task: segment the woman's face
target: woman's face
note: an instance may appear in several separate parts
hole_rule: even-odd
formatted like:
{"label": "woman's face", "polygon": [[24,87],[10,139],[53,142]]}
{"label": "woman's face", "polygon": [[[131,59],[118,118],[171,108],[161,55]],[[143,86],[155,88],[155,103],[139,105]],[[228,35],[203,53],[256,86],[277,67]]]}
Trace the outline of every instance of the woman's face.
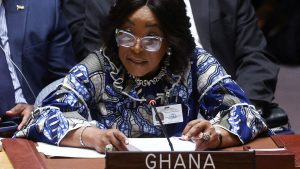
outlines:
{"label": "woman's face", "polygon": [[141,43],[141,38],[148,36],[152,37],[165,37],[160,27],[160,23],[156,17],[147,6],[144,6],[139,9],[129,16],[121,26],[119,29],[122,31],[125,31],[125,33],[130,33],[137,38],[133,46],[129,47],[126,47],[119,45],[119,57],[122,63],[125,67],[129,74],[139,77],[150,76],[156,72],[160,69],[160,63],[162,59],[166,52],[166,41],[164,38],[162,39],[160,48],[157,49],[157,51],[153,51],[145,50],[145,46],[154,43],[145,42]]}

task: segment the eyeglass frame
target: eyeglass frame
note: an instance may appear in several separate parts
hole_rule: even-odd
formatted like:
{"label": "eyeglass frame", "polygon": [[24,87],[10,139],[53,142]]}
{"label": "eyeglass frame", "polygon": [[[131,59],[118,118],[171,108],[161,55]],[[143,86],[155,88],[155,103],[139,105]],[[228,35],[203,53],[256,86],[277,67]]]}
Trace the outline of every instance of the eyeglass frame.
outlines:
{"label": "eyeglass frame", "polygon": [[[160,50],[164,37],[156,36],[145,36],[140,38],[129,32],[121,29],[116,28],[115,33],[115,38],[118,45],[119,46],[120,46],[128,48],[135,46],[138,42],[139,39],[139,44],[141,45],[144,50],[151,52],[156,52]],[[158,48],[154,50],[150,50],[146,48],[143,44],[144,43],[141,43],[143,39],[145,39],[146,38],[150,38],[159,40],[160,44],[159,42],[159,47],[156,47]],[[134,38],[134,42],[133,45],[121,45],[118,40],[118,33],[120,33],[120,32],[125,34],[128,35],[129,35]]]}

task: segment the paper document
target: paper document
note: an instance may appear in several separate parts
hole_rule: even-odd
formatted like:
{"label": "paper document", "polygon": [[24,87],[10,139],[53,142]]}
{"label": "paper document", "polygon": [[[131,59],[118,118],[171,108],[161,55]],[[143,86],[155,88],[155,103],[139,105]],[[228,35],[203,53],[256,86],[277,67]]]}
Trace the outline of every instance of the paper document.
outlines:
{"label": "paper document", "polygon": [[[129,151],[135,151],[137,150],[131,149],[131,146],[141,151],[171,151],[170,148],[169,144],[166,138],[129,138],[129,147]],[[173,145],[174,151],[195,151],[195,143],[194,143],[190,141],[184,141],[177,137],[171,137],[170,140],[171,141]]]}
{"label": "paper document", "polygon": [[103,158],[106,156],[103,154],[101,154],[94,150],[88,149],[79,148],[67,147],[61,147],[44,143],[40,142],[38,142],[38,146],[36,147],[38,151],[50,157],[64,157],[83,158]]}
{"label": "paper document", "polygon": [[284,151],[288,149],[285,148],[272,148],[262,149],[264,148],[257,149],[253,148],[255,149],[248,149],[248,151]]}
{"label": "paper document", "polygon": [[[49,157],[63,157],[84,158],[104,158],[105,154],[98,153],[97,151],[89,149],[78,148],[66,147],[61,147],[44,143],[38,141],[36,149],[37,148],[38,152],[40,152],[44,154]],[[168,142],[166,138],[129,138],[129,145],[128,147],[129,151],[170,151],[170,148]],[[176,137],[171,137],[170,139],[173,145],[174,149],[174,151],[194,151],[195,149],[195,143],[188,141],[183,141]]]}

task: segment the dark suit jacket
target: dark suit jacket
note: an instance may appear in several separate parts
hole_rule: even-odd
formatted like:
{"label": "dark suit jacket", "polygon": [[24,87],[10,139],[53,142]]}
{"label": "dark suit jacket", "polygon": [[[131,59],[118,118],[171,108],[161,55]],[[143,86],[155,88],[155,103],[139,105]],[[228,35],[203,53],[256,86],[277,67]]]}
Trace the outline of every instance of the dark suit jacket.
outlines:
{"label": "dark suit jacket", "polygon": [[[213,54],[232,77],[245,91],[251,100],[258,104],[266,102],[271,103],[274,97],[274,92],[277,81],[277,77],[279,69],[277,65],[272,62],[272,56],[265,51],[266,46],[266,42],[262,33],[257,26],[255,12],[251,5],[251,0],[190,0],[197,29],[202,44],[205,50]],[[81,41],[81,46],[90,46],[84,50],[89,51],[100,47],[101,37],[98,30],[100,30],[99,26],[104,22],[104,19],[114,1],[112,0],[89,0],[81,4],[85,4],[85,14],[81,13],[74,14],[72,15],[86,19],[76,25],[81,24],[81,29],[77,28],[78,32],[76,36],[84,36],[77,40],[74,39],[75,43]],[[72,11],[72,5],[65,5],[63,11]],[[87,41],[98,43],[92,47]],[[97,23],[96,27],[89,26],[92,22]],[[74,23],[70,24],[70,16],[69,21],[69,25],[72,29]],[[82,0],[63,0],[68,1],[84,1]]]}
{"label": "dark suit jacket", "polygon": [[100,33],[101,35],[101,29],[108,14],[110,9],[114,2],[114,0],[62,0],[63,12],[66,19],[73,38],[72,40],[77,61],[81,61],[91,52],[100,47],[102,43]]}
{"label": "dark suit jacket", "polygon": [[[22,72],[26,78],[35,95],[37,95],[42,88],[56,79],[63,77],[75,63],[74,55],[71,44],[71,37],[66,28],[67,28],[62,16],[60,9],[60,0],[21,0],[23,1],[15,0],[5,0],[4,2],[10,49],[12,59]],[[25,98],[30,104],[34,104],[34,97],[20,72],[16,68],[17,75],[20,81]],[[24,6],[24,9],[17,10],[16,5]]]}
{"label": "dark suit jacket", "polygon": [[274,59],[270,54],[266,52],[266,41],[262,33],[258,27],[255,12],[251,4],[251,0],[190,0],[194,18],[201,43],[203,48],[215,56],[221,64],[232,77],[244,90],[247,94],[249,98],[257,104],[261,104],[261,101],[271,103],[274,98],[274,94],[278,76],[279,68],[274,62],[273,64]]}

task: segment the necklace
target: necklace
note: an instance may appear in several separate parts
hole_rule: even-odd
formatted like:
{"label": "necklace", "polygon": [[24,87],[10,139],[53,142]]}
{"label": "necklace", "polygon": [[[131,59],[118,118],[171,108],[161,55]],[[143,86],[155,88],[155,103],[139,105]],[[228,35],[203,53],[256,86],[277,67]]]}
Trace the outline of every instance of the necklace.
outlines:
{"label": "necklace", "polygon": [[138,77],[132,76],[134,75],[128,75],[133,78],[138,86],[141,86],[139,85],[146,87],[144,86],[149,86],[153,84],[154,85],[164,76],[165,76],[167,72],[166,70],[166,66],[163,66],[160,71],[158,75],[157,76],[150,80],[143,80]]}

